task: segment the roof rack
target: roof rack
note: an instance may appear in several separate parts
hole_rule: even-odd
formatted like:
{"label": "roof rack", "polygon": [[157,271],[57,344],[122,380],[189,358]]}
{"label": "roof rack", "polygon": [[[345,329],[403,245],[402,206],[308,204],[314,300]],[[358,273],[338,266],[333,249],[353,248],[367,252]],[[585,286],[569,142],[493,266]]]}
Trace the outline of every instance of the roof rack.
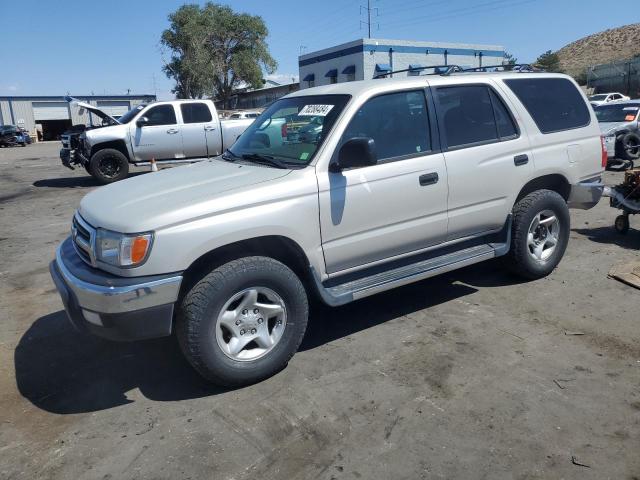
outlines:
{"label": "roof rack", "polygon": [[491,69],[491,71],[509,71],[525,73],[540,72],[545,72],[545,70],[538,68],[534,65],[528,64],[501,64],[497,65],[489,65],[477,67],[463,69],[462,72],[487,72]]}
{"label": "roof rack", "polygon": [[411,72],[418,72],[429,69],[433,69],[435,71],[433,73],[429,73],[424,75],[448,75],[452,73],[465,71],[464,69],[457,65],[434,65],[430,66],[423,66],[391,71],[385,72],[381,72],[373,77],[375,79],[383,78],[396,73]]}

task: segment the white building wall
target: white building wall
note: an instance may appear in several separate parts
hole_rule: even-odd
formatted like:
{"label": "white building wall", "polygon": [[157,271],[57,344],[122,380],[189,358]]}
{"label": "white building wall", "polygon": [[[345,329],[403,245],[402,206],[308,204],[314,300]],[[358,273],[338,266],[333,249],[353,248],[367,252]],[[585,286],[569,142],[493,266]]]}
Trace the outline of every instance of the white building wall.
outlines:
{"label": "white building wall", "polygon": [[[347,77],[340,72],[348,65],[356,65],[356,80],[371,79],[376,74],[375,69],[376,64],[391,64],[394,70],[406,69],[413,64],[425,66],[434,65],[457,65],[466,68],[479,66],[481,57],[483,65],[501,64],[504,58],[504,47],[499,45],[467,44],[428,42],[418,42],[378,39],[362,39],[299,56],[299,70],[301,89],[308,88],[308,84],[302,80],[310,73],[315,74],[315,86],[330,84],[330,79],[324,76],[330,69],[338,69],[338,82],[345,82]],[[444,50],[448,52],[446,60]],[[391,56],[388,51],[393,48]],[[399,75],[408,75],[407,72]]]}

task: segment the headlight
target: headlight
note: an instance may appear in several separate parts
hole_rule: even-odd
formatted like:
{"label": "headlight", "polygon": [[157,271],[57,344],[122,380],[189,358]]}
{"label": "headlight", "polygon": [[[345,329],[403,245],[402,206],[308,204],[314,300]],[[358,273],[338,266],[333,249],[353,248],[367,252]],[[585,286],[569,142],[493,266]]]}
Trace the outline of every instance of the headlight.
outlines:
{"label": "headlight", "polygon": [[136,234],[132,235],[119,233],[103,229],[98,229],[96,239],[96,256],[98,260],[113,266],[124,267],[130,267],[139,265],[147,259],[151,246],[153,238],[153,233]]}

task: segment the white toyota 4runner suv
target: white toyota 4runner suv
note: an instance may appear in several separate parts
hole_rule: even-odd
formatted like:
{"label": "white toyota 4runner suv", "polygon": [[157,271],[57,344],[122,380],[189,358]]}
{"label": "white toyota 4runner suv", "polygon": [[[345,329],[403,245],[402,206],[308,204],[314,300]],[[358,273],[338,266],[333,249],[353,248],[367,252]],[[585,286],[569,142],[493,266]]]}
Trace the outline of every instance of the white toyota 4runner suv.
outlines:
{"label": "white toyota 4runner suv", "polygon": [[[50,270],[72,324],[110,339],[131,340],[176,334],[183,353],[196,370],[211,382],[237,386],[261,380],[282,369],[298,348],[307,327],[308,299],[312,294],[333,307],[491,258],[505,256],[507,267],[530,280],[546,276],[559,264],[567,246],[570,229],[569,207],[591,208],[602,196],[601,174],[607,161],[595,115],[574,81],[562,74],[499,72],[424,76],[343,83],[302,90],[275,101],[223,155],[204,162],[136,177],[97,189],[84,197],[73,219],[72,235],[60,245]],[[289,133],[313,122],[322,124],[321,133],[309,140]]]}

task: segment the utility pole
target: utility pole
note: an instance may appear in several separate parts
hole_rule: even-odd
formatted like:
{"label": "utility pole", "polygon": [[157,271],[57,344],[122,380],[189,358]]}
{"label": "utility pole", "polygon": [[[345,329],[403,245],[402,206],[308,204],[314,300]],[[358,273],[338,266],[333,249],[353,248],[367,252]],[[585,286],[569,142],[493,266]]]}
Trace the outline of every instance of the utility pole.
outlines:
{"label": "utility pole", "polygon": [[371,38],[371,32],[372,20],[371,22],[372,14],[374,10],[377,17],[379,13],[377,7],[371,8],[371,0],[367,0],[367,7],[360,5],[360,14],[362,14],[362,10],[366,10],[367,14],[367,22],[360,20],[360,28],[364,23],[368,28],[368,38]]}

